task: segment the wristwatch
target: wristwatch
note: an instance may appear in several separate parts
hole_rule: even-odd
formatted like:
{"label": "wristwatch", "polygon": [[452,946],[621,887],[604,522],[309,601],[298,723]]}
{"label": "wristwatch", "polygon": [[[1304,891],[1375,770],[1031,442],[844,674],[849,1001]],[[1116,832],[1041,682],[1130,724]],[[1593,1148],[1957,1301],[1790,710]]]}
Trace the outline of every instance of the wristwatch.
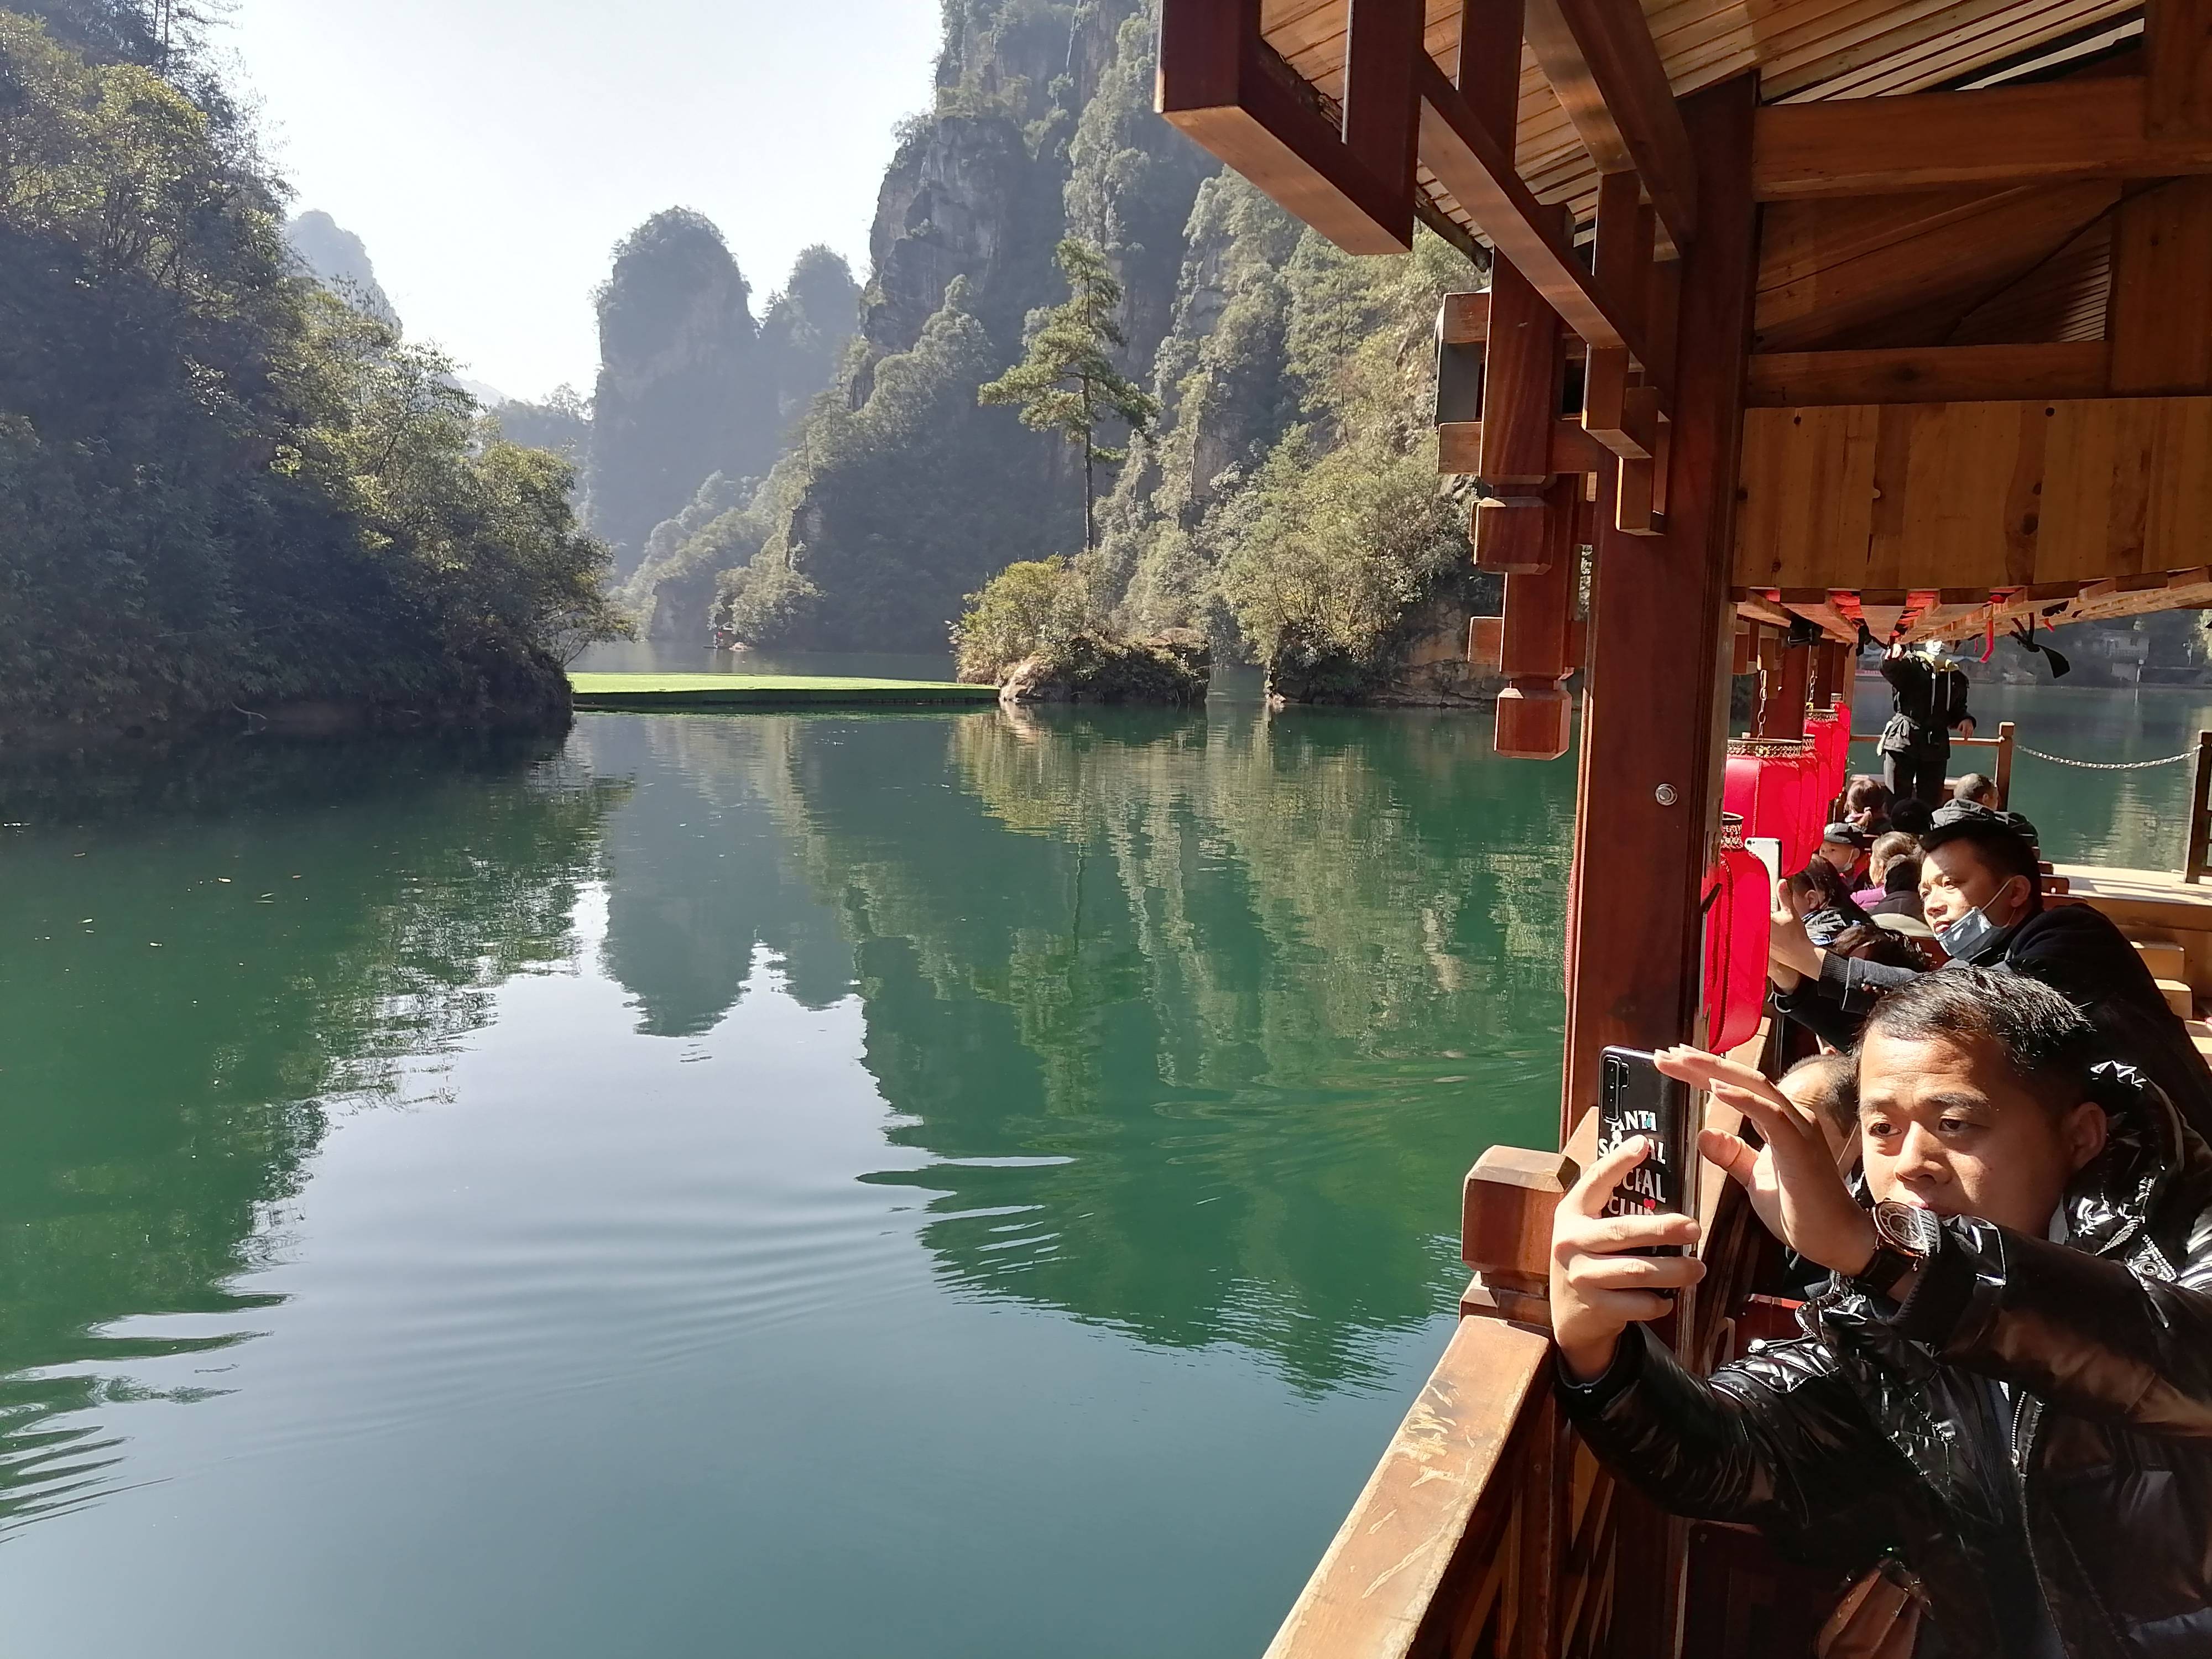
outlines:
{"label": "wristwatch", "polygon": [[1941,1223],[1932,1211],[1889,1200],[1875,1203],[1871,1215],[1877,1236],[1877,1249],[1867,1266],[1853,1277],[1853,1283],[1869,1292],[1887,1296],[1900,1281],[1935,1252],[1941,1241]]}

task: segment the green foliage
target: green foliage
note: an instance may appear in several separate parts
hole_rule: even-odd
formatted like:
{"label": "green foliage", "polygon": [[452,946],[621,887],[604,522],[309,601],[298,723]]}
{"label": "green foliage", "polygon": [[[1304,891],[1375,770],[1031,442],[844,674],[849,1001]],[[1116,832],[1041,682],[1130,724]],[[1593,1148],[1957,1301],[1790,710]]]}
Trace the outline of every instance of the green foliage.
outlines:
{"label": "green foliage", "polygon": [[1100,424],[1112,420],[1126,426],[1133,438],[1142,438],[1159,412],[1159,403],[1116,369],[1109,351],[1127,343],[1114,317],[1122,293],[1098,249],[1070,237],[1060,241],[1054,255],[1072,291],[1070,300],[1034,319],[1024,361],[977,390],[981,404],[1018,405],[1024,426],[1057,433],[1081,452],[1084,467],[1085,548],[1093,545],[1094,464],[1117,465],[1127,459],[1127,448],[1101,445],[1096,437]]}
{"label": "green foliage", "polygon": [[828,388],[857,326],[860,289],[844,258],[824,246],[813,245],[799,252],[786,286],[770,298],[761,325],[761,339],[775,391],[777,421],[786,424],[802,414],[816,396]]}
{"label": "green foliage", "polygon": [[471,400],[449,383],[451,365],[290,271],[270,183],[243,137],[144,66],[92,64],[19,15],[0,15],[0,724],[16,728],[191,718],[232,703],[308,697],[431,709],[490,707],[557,720],[567,696],[550,654],[620,627],[598,594],[605,550],[577,531],[565,502],[571,473],[560,459],[481,440]]}
{"label": "green foliage", "polygon": [[1073,514],[1032,494],[1026,481],[1043,475],[1042,445],[1005,414],[977,406],[975,387],[991,374],[995,355],[964,278],[955,278],[913,348],[876,362],[858,410],[829,395],[817,400],[791,451],[772,472],[755,507],[772,526],[757,555],[722,579],[713,621],[738,642],[801,648],[938,650],[965,595],[1011,561],[1074,536]]}
{"label": "green foliage", "polygon": [[951,631],[960,679],[979,683],[997,682],[1012,665],[1029,657],[1055,653],[1095,622],[1084,582],[1062,556],[1012,563],[965,599],[965,608]]}

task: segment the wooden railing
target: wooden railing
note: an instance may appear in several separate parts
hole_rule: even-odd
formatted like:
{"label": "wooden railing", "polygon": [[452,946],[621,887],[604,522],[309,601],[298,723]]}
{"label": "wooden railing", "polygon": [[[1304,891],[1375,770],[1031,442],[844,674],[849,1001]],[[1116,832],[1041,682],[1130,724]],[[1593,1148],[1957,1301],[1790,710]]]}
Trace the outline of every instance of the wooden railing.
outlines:
{"label": "wooden railing", "polygon": [[[2008,720],[2000,723],[1996,737],[1951,738],[1952,748],[1989,748],[1996,750],[1993,770],[1989,775],[1997,788],[2000,805],[2008,805],[2014,750],[2015,723]],[[1850,740],[1855,744],[1873,744],[1879,741],[1880,732],[1855,733]]]}
{"label": "wooden railing", "polygon": [[[1553,1400],[1547,1288],[1553,1211],[1595,1147],[1595,1115],[1587,1115],[1561,1153],[1494,1146],[1469,1171],[1463,1197],[1463,1256],[1476,1271],[1448,1347],[1267,1651],[1268,1659],[1668,1659],[1683,1651],[1686,1584],[1697,1583],[1691,1531],[1615,1482],[1557,1414]],[[1701,1200],[1707,1273],[1660,1333],[1699,1372],[1730,1357],[1756,1252],[1759,1225],[1731,1182],[1707,1181]],[[1733,1130],[1735,1114],[1709,1104],[1706,1122]]]}

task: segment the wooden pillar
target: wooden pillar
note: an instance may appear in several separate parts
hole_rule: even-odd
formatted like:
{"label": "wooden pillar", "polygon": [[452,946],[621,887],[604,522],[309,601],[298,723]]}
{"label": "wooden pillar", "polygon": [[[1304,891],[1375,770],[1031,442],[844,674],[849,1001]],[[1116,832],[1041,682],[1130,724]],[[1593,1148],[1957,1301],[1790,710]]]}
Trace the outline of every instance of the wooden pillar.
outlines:
{"label": "wooden pillar", "polygon": [[1601,474],[1568,927],[1564,1128],[1596,1102],[1599,1051],[1609,1043],[1659,1047],[1688,1036],[1700,989],[1699,884],[1716,844],[1732,627],[1729,586],[1755,249],[1750,165],[1754,78],[1744,75],[1682,101],[1698,166],[1699,232],[1682,262],[1669,494],[1662,535],[1626,536],[1613,527],[1616,481]]}
{"label": "wooden pillar", "polygon": [[1763,676],[1760,697],[1753,734],[1761,738],[1785,738],[1802,737],[1814,647],[1808,644],[1784,644],[1778,652],[1775,672]]}

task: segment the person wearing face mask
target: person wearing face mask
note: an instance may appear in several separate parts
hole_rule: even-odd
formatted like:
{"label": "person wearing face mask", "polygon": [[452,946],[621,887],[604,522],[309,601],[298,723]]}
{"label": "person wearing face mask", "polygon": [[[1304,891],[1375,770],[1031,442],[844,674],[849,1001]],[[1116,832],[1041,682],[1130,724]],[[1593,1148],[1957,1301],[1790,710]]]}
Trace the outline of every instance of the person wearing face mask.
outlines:
{"label": "person wearing face mask", "polygon": [[[2212,1073],[2141,958],[2111,919],[2087,905],[2045,906],[2034,848],[2003,820],[1978,806],[1953,805],[1938,813],[1922,841],[1920,888],[1923,914],[1950,963],[1997,968],[2049,984],[2075,1002],[2104,1038],[2110,1054],[2138,1065],[2172,1099],[2194,1128],[2212,1140]],[[1837,1047],[1847,1047],[1879,999],[1916,978],[1916,969],[1843,956],[1815,946],[1785,907],[1778,907],[1770,942],[1770,971],[1778,1010]]]}
{"label": "person wearing face mask", "polygon": [[1856,1055],[1856,1121],[1864,1194],[1853,1193],[1814,1115],[1749,1068],[1694,1049],[1666,1050],[1659,1067],[1741,1111],[1763,1143],[1706,1130],[1699,1152],[1740,1184],[1770,1231],[1832,1275],[1800,1312],[1801,1338],[1762,1345],[1704,1379],[1690,1374],[1645,1327],[1674,1306],[1661,1292],[1699,1280],[1698,1260],[1633,1252],[1696,1243],[1698,1223],[1680,1215],[1604,1216],[1605,1201],[1650,1148],[1637,1136],[1592,1164],[1554,1212],[1549,1295],[1559,1405],[1601,1461],[1675,1515],[1755,1526],[1788,1552],[1856,1575],[1881,1561],[1911,1589],[1899,1646],[1934,1659],[2172,1659],[2212,1652],[2212,1152],[2137,1069],[2100,1059],[2098,1033],[2062,994],[2019,977],[1971,968],[1923,976],[1875,1011]]}

